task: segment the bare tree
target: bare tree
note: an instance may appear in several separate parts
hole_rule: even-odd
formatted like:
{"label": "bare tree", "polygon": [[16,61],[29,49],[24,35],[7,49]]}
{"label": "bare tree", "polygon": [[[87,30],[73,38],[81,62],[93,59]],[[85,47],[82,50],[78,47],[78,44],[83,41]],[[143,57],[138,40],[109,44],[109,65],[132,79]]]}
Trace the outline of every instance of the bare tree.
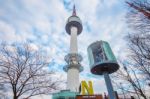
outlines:
{"label": "bare tree", "polygon": [[129,44],[130,52],[131,50],[130,57],[131,59],[133,64],[135,64],[134,66],[140,71],[142,72],[142,75],[143,73],[146,79],[144,79],[150,81],[150,35],[145,35],[142,37],[138,35],[130,36],[129,34],[128,39],[130,43]]}
{"label": "bare tree", "polygon": [[[145,83],[144,83],[142,78],[139,78],[139,77],[136,72],[139,70],[136,71],[133,67],[131,68],[129,68],[129,66],[132,66],[128,64],[128,65],[123,63],[123,68],[118,70],[116,74],[114,75],[113,75],[115,79],[113,82],[114,83],[116,88],[118,89],[122,89],[120,90],[124,93],[123,94],[125,98],[127,94],[128,96],[130,92],[132,96],[133,95],[134,95],[139,99],[141,98],[139,97],[144,97],[142,98],[147,99],[148,96],[147,96],[145,92],[146,92],[145,85]],[[119,82],[117,81],[120,80]],[[127,68],[128,67],[128,70]]]}
{"label": "bare tree", "polygon": [[55,73],[47,70],[49,62],[49,58],[46,56],[42,55],[42,53],[33,49],[31,45],[30,47],[29,44],[24,44],[23,46],[17,45],[18,44],[12,46],[4,44],[3,43],[0,47],[0,83],[5,85],[8,89],[9,92],[10,90],[13,94],[13,99],[23,98],[27,99],[32,96],[43,94],[48,94],[53,92],[53,91],[58,89],[58,84],[61,82],[56,79],[51,76]]}
{"label": "bare tree", "polygon": [[[131,93],[137,95],[137,96],[139,99],[142,97],[145,99],[149,98],[148,97],[148,94],[146,94],[146,89],[148,86],[147,82],[149,82],[150,80],[150,1],[148,0],[126,0],[126,4],[128,5],[128,12],[126,16],[127,22],[128,27],[129,25],[130,33],[126,36],[126,40],[128,45],[129,50],[127,63],[123,61],[123,62],[120,63],[124,65],[123,66],[124,68],[119,70],[116,75],[115,78],[117,78],[121,81],[123,85],[124,83],[124,87],[120,86],[117,82],[114,81],[115,83],[127,93]],[[126,85],[125,83],[126,81]]]}
{"label": "bare tree", "polygon": [[149,33],[150,27],[150,1],[148,0],[126,0],[126,2],[128,5],[128,12],[126,16],[128,25],[129,26],[132,31],[133,29],[132,33],[137,33],[135,34],[140,33],[142,33],[140,32],[145,33]]}
{"label": "bare tree", "polygon": [[132,64],[136,64],[134,66],[140,71],[144,74],[145,78],[148,78],[144,80],[150,81],[150,1],[146,0],[129,0],[126,2],[129,6],[129,10],[126,19],[127,17],[127,22],[131,31],[129,32],[132,32],[128,34],[126,38],[128,38],[125,40],[127,40],[130,52],[129,54]]}

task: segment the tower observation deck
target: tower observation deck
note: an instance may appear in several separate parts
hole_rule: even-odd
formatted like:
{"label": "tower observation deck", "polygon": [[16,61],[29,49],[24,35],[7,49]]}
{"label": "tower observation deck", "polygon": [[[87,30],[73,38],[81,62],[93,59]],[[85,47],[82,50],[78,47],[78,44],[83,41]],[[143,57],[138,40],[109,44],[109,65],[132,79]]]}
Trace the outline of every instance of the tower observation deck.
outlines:
{"label": "tower observation deck", "polygon": [[70,43],[70,50],[69,54],[65,56],[65,60],[67,63],[67,65],[63,68],[66,73],[67,71],[67,89],[68,89],[73,92],[79,92],[79,72],[83,71],[83,68],[80,63],[81,63],[82,59],[81,55],[79,54],[78,53],[77,38],[77,37],[82,31],[82,27],[83,29],[82,24],[80,19],[76,14],[76,10],[74,5],[73,10],[72,16],[69,17],[67,21],[66,26],[65,28],[67,33],[71,36]]}

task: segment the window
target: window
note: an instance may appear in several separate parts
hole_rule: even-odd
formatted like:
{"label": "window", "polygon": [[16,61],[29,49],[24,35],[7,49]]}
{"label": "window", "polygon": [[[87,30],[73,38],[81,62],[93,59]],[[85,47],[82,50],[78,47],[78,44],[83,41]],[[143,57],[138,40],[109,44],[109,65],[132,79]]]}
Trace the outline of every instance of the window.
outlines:
{"label": "window", "polygon": [[101,62],[103,59],[103,52],[101,46],[98,47],[94,49],[93,50],[94,61],[97,63],[97,62]]}

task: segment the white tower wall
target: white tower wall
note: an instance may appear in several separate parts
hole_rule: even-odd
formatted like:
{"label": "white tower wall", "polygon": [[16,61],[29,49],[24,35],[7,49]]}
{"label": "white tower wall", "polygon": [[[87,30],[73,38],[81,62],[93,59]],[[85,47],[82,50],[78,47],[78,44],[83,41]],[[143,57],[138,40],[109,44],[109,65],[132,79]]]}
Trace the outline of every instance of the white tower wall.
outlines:
{"label": "white tower wall", "polygon": [[[71,90],[69,91],[78,92],[79,90],[79,69],[77,68],[69,68],[67,74],[68,72],[67,77],[67,89]],[[71,29],[71,33],[70,48],[70,53],[78,53],[77,42],[77,28],[72,26]],[[78,64],[76,60],[72,60],[72,61],[74,64]]]}
{"label": "white tower wall", "polygon": [[77,31],[78,31],[76,27],[72,26],[71,29],[71,34],[70,47],[70,53],[78,53],[77,42]]}
{"label": "white tower wall", "polygon": [[68,89],[73,92],[79,92],[79,70],[76,68],[72,68],[68,70],[67,79],[67,89]]}

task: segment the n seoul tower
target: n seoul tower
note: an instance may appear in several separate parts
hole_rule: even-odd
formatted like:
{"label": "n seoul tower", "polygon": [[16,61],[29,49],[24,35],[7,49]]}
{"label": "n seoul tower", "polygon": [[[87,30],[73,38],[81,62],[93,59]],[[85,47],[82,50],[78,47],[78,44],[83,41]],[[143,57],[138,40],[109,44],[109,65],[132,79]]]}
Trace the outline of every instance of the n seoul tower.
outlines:
{"label": "n seoul tower", "polygon": [[67,71],[67,89],[71,91],[72,92],[79,92],[79,74],[82,70],[83,72],[83,68],[80,63],[81,63],[82,59],[81,55],[78,53],[77,38],[78,35],[81,34],[83,26],[82,28],[82,24],[80,19],[76,14],[75,4],[73,8],[72,16],[69,17],[67,21],[66,26],[65,28],[67,33],[71,36],[70,43],[70,50],[69,55],[68,53],[65,57],[65,61],[67,62],[67,65],[63,68],[66,73]]}

